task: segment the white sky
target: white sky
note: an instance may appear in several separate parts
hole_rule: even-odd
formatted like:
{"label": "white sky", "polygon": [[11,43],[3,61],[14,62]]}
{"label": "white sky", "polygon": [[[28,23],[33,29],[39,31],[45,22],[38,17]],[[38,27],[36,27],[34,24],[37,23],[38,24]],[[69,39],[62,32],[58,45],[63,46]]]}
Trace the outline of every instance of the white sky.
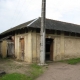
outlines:
{"label": "white sky", "polygon": [[[0,33],[12,27],[14,27],[22,23],[26,22],[30,20],[41,16],[41,4],[42,0],[0,0]],[[78,24],[80,24],[80,0],[46,0],[47,4],[46,2],[46,17],[48,18],[57,20],[62,21],[73,23]]]}

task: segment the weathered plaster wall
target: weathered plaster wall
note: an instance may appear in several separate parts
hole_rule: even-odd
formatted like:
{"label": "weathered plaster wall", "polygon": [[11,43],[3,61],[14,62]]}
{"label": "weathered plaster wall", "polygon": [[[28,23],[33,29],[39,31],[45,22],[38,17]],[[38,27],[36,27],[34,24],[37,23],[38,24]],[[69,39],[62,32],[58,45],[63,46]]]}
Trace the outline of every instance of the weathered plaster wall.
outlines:
{"label": "weathered plaster wall", "polygon": [[27,54],[27,57],[26,58],[28,63],[31,63],[32,61],[32,32],[28,32],[27,45],[27,52],[24,54]]}
{"label": "weathered plaster wall", "polygon": [[[46,38],[52,38],[53,40],[53,60],[60,60],[61,58],[60,49],[61,43],[60,45],[61,41],[61,39],[60,41],[61,37],[56,35],[57,34],[51,35],[53,34],[48,34],[47,33]],[[37,33],[37,59],[39,63],[40,51],[40,35],[41,34]]]}
{"label": "weathered plaster wall", "polygon": [[54,42],[55,46],[54,44],[54,54],[53,52],[54,57],[54,61],[62,60],[67,59],[80,57],[80,38],[78,37],[74,37],[70,36],[66,37],[68,36],[64,36],[63,32],[60,37],[58,36],[55,37]]}
{"label": "weathered plaster wall", "polygon": [[40,34],[37,33],[37,62],[40,62]]}
{"label": "weathered plaster wall", "polygon": [[[53,47],[53,60],[55,61],[67,59],[71,58],[75,58],[80,57],[80,38],[78,37],[74,37],[70,36],[66,37],[68,36],[64,36],[64,33],[61,33],[61,35],[55,35],[57,34],[51,35],[53,34],[48,34],[47,33],[46,38],[52,38],[54,40]],[[40,47],[40,34],[37,34],[37,57],[39,61]]]}
{"label": "weathered plaster wall", "polygon": [[3,42],[2,40],[1,47],[1,54],[3,58],[6,58],[7,54],[7,41],[5,39]]}
{"label": "weathered plaster wall", "polygon": [[[19,35],[15,35],[15,54],[16,58],[21,60],[21,56],[20,43],[20,38],[24,38],[25,39],[25,34],[17,34]],[[25,42],[26,42],[27,41],[25,41]],[[25,51],[25,50],[24,49],[24,51]]]}
{"label": "weathered plaster wall", "polygon": [[16,34],[15,36],[15,56],[18,60],[19,58],[19,38]]}
{"label": "weathered plaster wall", "polygon": [[[53,34],[48,34],[47,33],[46,38],[52,38],[53,40],[53,61],[56,61],[70,58],[79,57],[80,55],[80,38],[76,37],[68,36],[69,37],[65,36],[64,37],[64,33],[61,33],[61,35],[57,35],[56,32],[53,36]],[[25,49],[24,52],[25,50],[24,61],[27,61],[29,63],[33,62],[37,62],[38,63],[40,59],[39,60],[40,56],[40,34],[38,33],[36,33],[36,31],[31,32],[33,31],[26,33],[25,34],[15,35],[15,54],[17,58],[18,59],[22,59],[20,57],[19,42],[20,37],[24,37],[25,42],[24,47],[25,45]]]}
{"label": "weathered plaster wall", "polygon": [[36,31],[35,31],[33,32],[32,33],[32,60],[33,62],[37,62],[37,38]]}
{"label": "weathered plaster wall", "polygon": [[64,47],[65,52],[64,57],[65,59],[72,58],[80,57],[80,38],[76,37],[65,37],[64,40],[64,44],[65,42]]}
{"label": "weathered plaster wall", "polygon": [[20,38],[24,38],[24,61],[28,62],[29,63],[33,62],[32,61],[32,32],[28,32],[28,35],[27,33],[23,34],[21,34],[15,35],[15,54],[17,58],[17,59],[22,60],[21,57],[20,43]]}
{"label": "weathered plaster wall", "polygon": [[1,55],[1,41],[0,43],[0,57]]}
{"label": "weathered plaster wall", "polygon": [[60,36],[55,36],[54,39],[53,47],[54,45],[53,50],[53,59],[54,61],[62,59],[61,58],[61,42],[60,44],[61,40],[61,37]]}

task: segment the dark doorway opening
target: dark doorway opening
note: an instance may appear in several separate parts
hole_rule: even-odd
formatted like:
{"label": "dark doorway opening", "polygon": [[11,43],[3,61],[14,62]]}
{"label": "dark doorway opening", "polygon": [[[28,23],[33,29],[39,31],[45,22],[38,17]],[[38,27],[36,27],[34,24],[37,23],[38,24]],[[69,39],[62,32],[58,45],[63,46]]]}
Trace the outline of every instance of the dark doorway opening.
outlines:
{"label": "dark doorway opening", "polygon": [[12,42],[9,41],[7,47],[7,57],[10,57],[14,58],[15,57],[14,52],[14,42],[10,41]]}
{"label": "dark doorway opening", "polygon": [[46,46],[45,44],[46,48],[45,46],[46,50],[46,53],[45,58],[47,62],[48,60],[51,61],[53,61],[53,39],[49,38],[46,38]]}
{"label": "dark doorway opening", "polygon": [[14,49],[15,45],[14,40],[14,36],[11,36],[5,40],[7,40],[7,57],[10,58],[15,58],[15,53],[14,55],[15,51]]}

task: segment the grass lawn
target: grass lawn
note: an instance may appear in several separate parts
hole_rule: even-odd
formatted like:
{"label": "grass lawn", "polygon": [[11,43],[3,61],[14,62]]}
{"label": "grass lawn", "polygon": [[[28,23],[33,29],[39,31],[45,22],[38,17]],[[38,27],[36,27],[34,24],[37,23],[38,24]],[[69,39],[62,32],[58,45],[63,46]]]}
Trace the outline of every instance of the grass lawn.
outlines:
{"label": "grass lawn", "polygon": [[75,58],[77,59],[72,58],[74,59],[63,60],[60,62],[66,62],[66,63],[74,65],[75,64],[80,63],[80,58]]}
{"label": "grass lawn", "polygon": [[6,74],[5,76],[1,77],[1,79],[0,80],[28,80],[26,75],[18,73],[13,73],[11,74]]}

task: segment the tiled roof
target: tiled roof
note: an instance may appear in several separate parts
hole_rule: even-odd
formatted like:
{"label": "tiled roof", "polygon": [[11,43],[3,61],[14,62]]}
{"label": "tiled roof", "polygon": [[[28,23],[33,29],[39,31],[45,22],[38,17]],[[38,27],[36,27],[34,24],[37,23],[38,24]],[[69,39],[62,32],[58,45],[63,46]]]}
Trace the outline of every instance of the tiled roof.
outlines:
{"label": "tiled roof", "polygon": [[[67,31],[69,32],[80,33],[80,25],[78,25],[70,23],[60,21],[48,19],[46,19],[46,29],[53,30]],[[6,31],[2,33],[1,32],[1,36],[3,34],[5,34],[9,32],[14,31],[18,29],[21,29],[26,27],[29,28],[29,27],[32,28],[40,28],[41,26],[41,18],[39,17],[40,18],[34,19],[32,20],[17,26]]]}

